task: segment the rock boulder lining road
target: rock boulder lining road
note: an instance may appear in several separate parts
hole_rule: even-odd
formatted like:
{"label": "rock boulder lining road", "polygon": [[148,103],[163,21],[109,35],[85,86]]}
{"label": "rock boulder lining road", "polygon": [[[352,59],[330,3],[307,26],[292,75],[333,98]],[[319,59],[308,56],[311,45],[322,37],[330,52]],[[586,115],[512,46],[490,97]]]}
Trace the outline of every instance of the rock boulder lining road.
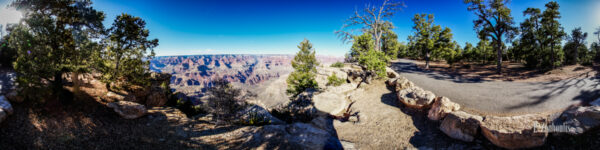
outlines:
{"label": "rock boulder lining road", "polygon": [[464,107],[464,111],[485,115],[513,115],[533,113],[552,113],[562,111],[573,105],[576,105],[592,101],[600,96],[600,76],[585,78],[570,78],[559,81],[534,82],[489,81],[481,79],[463,78],[460,76],[442,74],[421,69],[416,66],[413,60],[400,59],[392,62],[391,68],[423,89],[431,91],[439,96],[445,96]]}

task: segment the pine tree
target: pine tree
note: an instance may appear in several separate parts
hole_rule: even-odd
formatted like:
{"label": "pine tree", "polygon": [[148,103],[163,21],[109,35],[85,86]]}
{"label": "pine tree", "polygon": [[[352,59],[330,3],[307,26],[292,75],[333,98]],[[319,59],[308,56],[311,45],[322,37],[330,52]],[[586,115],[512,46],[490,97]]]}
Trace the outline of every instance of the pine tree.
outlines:
{"label": "pine tree", "polygon": [[554,68],[562,64],[562,61],[564,56],[564,52],[560,49],[560,45],[563,38],[566,34],[563,30],[559,21],[557,20],[561,18],[559,10],[559,5],[556,1],[551,1],[545,5],[547,9],[542,13],[542,17],[541,22],[544,35],[542,38],[544,40],[544,44],[548,44],[550,47],[550,57],[551,67]]}
{"label": "pine tree", "polygon": [[374,42],[371,35],[366,33],[363,34],[359,36],[355,36],[353,39],[354,41],[350,50],[350,54],[348,55],[351,57],[346,59],[351,61],[349,62],[357,62],[360,55],[367,52],[374,47]]}
{"label": "pine tree", "polygon": [[[103,55],[103,60],[100,68],[103,73],[103,80],[106,84],[107,88],[111,89],[111,83],[123,80],[132,85],[149,85],[149,62],[154,56],[153,48],[158,47],[158,39],[148,40],[149,32],[145,27],[146,23],[141,18],[132,16],[127,14],[123,14],[116,17],[112,26],[108,31],[108,38],[104,41],[107,46]],[[148,49],[151,52],[148,54]]]}
{"label": "pine tree", "polygon": [[311,43],[306,39],[297,46],[300,50],[295,56],[291,63],[294,70],[289,76],[287,80],[288,87],[286,91],[294,97],[308,89],[317,89],[318,85],[315,79],[316,72],[316,68],[319,64],[316,59],[315,52],[313,48]]}

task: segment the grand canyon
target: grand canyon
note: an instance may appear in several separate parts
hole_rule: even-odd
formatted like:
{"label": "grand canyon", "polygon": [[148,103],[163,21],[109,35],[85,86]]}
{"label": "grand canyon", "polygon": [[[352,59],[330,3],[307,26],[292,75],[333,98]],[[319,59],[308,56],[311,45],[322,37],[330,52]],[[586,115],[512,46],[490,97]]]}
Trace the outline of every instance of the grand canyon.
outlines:
{"label": "grand canyon", "polygon": [[[261,55],[239,54],[224,54],[222,55],[199,55],[177,56],[159,56],[151,60],[150,68],[152,71],[172,74],[170,87],[176,92],[180,92],[192,97],[202,97],[207,88],[210,87],[213,80],[218,78],[222,78],[231,82],[235,86],[241,87],[245,89],[258,89],[256,88],[244,88],[251,86],[257,87],[263,85],[263,83],[277,79],[288,74],[293,71],[290,63],[294,56],[292,55]],[[343,58],[331,56],[316,56],[322,66],[339,61],[343,61]]]}

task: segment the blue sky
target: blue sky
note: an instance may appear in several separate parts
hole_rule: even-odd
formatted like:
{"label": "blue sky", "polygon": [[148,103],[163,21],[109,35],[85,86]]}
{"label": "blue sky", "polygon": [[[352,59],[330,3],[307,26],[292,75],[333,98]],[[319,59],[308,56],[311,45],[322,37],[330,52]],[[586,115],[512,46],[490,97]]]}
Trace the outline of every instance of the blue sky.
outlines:
{"label": "blue sky", "polygon": [[[341,27],[346,19],[351,16],[356,8],[361,9],[366,3],[379,3],[380,0],[371,1],[365,0],[279,0],[268,1],[264,0],[231,0],[227,1],[213,0],[181,1],[149,0],[93,0],[95,8],[106,13],[105,26],[109,27],[116,16],[122,13],[128,13],[132,15],[141,17],[146,21],[151,37],[160,39],[159,45],[155,50],[159,56],[170,55],[215,54],[229,53],[244,54],[293,54],[298,50],[296,46],[305,38],[311,40],[318,55],[329,55],[342,56],[349,50],[350,44],[345,44],[337,38],[333,32]],[[399,41],[406,41],[406,37],[412,33],[412,23],[411,18],[417,13],[434,13],[436,24],[452,28],[454,39],[462,45],[466,42],[476,43],[478,40],[472,27],[475,16],[466,9],[467,5],[460,0],[405,0],[406,8],[402,11],[398,12],[392,20],[396,27],[395,31],[399,36]],[[586,32],[592,32],[594,28],[600,26],[600,2],[589,0],[559,0],[562,16],[560,20],[567,32],[575,27],[582,26]],[[517,24],[523,20],[522,11],[529,7],[543,8],[549,0],[512,0],[509,6]],[[0,9],[0,24],[14,20],[9,7]],[[592,34],[588,39],[589,43],[598,39]],[[7,0],[0,0],[0,4],[7,3]]]}

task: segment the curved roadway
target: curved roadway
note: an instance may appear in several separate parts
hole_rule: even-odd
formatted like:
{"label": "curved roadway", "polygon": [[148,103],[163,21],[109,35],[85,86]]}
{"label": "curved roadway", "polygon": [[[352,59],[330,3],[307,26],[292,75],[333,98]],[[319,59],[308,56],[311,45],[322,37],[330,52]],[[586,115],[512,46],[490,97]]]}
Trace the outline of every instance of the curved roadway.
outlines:
{"label": "curved roadway", "polygon": [[572,105],[584,104],[600,96],[600,77],[582,78],[571,78],[560,81],[538,82],[520,82],[498,81],[488,81],[480,79],[466,79],[459,76],[442,74],[423,70],[416,67],[412,60],[401,59],[393,62],[391,68],[424,89],[434,92],[438,96],[445,96],[449,98],[453,101],[461,104],[461,109],[479,114],[512,115],[544,112],[548,113],[561,111]]}

